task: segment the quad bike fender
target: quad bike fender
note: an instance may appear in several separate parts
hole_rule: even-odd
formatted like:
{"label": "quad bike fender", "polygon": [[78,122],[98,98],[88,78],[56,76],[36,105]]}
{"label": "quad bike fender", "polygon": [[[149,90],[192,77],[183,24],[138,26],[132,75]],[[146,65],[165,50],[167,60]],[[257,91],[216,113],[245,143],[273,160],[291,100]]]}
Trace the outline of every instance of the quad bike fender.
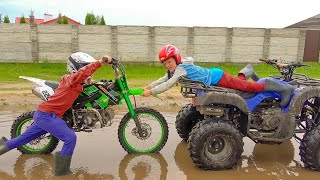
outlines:
{"label": "quad bike fender", "polygon": [[299,115],[301,113],[302,107],[307,100],[311,98],[318,97],[320,97],[320,88],[316,87],[304,87],[297,89],[298,91],[294,97],[292,99],[290,103],[290,108],[288,112],[289,113],[283,113],[282,119],[278,129],[278,138],[281,139],[286,140],[284,139],[289,139],[293,136],[296,124],[295,119],[295,117]]}
{"label": "quad bike fender", "polygon": [[225,92],[209,92],[211,93],[207,93],[202,96],[197,96],[194,101],[196,106],[198,105],[201,106],[207,106],[211,104],[226,104],[233,105],[239,108],[240,110],[246,114],[248,114],[249,110],[249,109],[242,97],[237,94]]}
{"label": "quad bike fender", "polygon": [[292,116],[297,116],[300,114],[301,110],[301,109],[304,104],[308,99],[316,97],[320,97],[320,87],[312,87],[311,86],[307,87],[297,88],[298,92],[292,99],[290,103],[290,109],[288,112],[288,113],[294,115]]}

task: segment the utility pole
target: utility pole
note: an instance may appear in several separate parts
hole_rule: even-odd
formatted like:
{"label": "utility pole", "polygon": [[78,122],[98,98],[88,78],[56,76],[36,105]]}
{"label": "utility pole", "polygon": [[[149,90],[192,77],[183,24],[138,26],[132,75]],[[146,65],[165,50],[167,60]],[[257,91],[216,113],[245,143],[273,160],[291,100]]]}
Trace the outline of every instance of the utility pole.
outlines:
{"label": "utility pole", "polygon": [[2,23],[2,13],[0,13],[0,23]]}

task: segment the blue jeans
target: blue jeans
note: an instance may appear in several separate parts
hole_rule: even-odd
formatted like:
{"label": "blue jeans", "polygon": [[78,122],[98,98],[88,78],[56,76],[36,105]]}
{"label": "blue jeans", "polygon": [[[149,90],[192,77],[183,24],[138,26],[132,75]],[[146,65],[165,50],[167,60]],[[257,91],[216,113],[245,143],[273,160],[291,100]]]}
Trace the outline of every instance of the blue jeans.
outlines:
{"label": "blue jeans", "polygon": [[34,123],[23,133],[19,136],[10,140],[6,141],[6,144],[10,150],[21,146],[26,144],[42,135],[46,133],[49,133],[60,140],[64,142],[64,144],[60,153],[60,155],[65,156],[71,156],[73,153],[76,143],[77,138],[74,131],[73,131],[67,126],[66,122],[61,119],[54,113],[48,113],[37,110],[34,114],[33,119],[34,119]]}

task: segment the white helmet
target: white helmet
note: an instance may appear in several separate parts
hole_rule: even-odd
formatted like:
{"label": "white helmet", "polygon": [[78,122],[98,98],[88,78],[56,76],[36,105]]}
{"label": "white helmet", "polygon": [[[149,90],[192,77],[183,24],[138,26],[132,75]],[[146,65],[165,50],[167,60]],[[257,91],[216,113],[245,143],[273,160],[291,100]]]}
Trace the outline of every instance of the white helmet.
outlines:
{"label": "white helmet", "polygon": [[93,57],[86,53],[80,52],[75,52],[77,53],[73,53],[69,58],[67,62],[67,72],[70,74],[76,73],[79,69],[91,63],[96,61]]}

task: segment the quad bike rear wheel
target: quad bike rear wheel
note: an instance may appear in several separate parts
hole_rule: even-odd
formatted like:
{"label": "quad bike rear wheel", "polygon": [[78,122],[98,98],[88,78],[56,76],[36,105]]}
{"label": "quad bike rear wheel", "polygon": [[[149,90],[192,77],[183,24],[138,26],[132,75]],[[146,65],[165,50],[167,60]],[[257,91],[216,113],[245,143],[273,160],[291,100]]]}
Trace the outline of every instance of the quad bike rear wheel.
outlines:
{"label": "quad bike rear wheel", "polygon": [[320,128],[319,126],[313,128],[309,131],[305,133],[302,140],[301,141],[299,149],[300,149],[300,153],[301,160],[304,164],[305,167],[311,169],[311,170],[320,171]]}

